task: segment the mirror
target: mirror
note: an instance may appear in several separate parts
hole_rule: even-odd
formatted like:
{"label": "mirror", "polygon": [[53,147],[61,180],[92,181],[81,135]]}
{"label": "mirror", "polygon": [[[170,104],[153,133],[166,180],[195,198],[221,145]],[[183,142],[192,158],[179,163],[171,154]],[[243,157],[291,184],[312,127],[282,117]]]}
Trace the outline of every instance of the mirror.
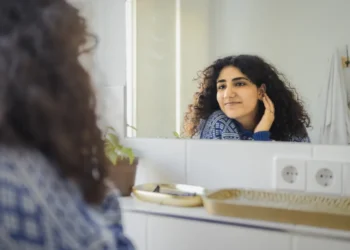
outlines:
{"label": "mirror", "polygon": [[[253,133],[269,130],[271,140],[279,140],[286,137],[286,131],[293,131],[296,127],[305,126],[311,143],[324,144],[348,144],[350,127],[349,111],[350,95],[350,81],[347,46],[350,42],[350,34],[348,22],[348,11],[350,7],[350,1],[346,0],[333,1],[301,0],[128,0],[126,4],[127,12],[127,137],[140,137],[175,138],[184,135],[184,118],[190,104],[204,105],[194,101],[195,93],[199,91],[199,83],[203,82],[203,70],[214,63],[217,59],[229,56],[249,55],[257,56],[275,67],[285,78],[265,69],[262,64],[250,57],[231,60],[236,66],[224,66],[217,72],[212,71],[212,79],[216,84],[207,84],[214,93],[203,98],[205,102],[212,102],[220,114],[226,115],[228,121],[235,120],[241,140],[247,130]],[[198,114],[194,123],[197,133],[192,138],[200,138],[200,133],[204,130],[209,131],[227,125],[207,124],[210,117],[203,111],[204,116],[198,121]],[[273,104],[272,118],[265,114],[264,95],[264,85],[267,95]],[[300,103],[288,95],[290,88],[282,87],[287,81],[301,99]],[[239,74],[246,77],[246,82],[230,82]],[[229,129],[217,133],[229,133],[228,139],[237,139]],[[220,79],[227,80],[224,86],[217,86]],[[248,99],[245,88],[253,91]],[[243,117],[256,113],[249,121]],[[242,110],[242,115],[236,115],[235,110]],[[223,74],[223,68],[232,70]],[[305,121],[310,117],[310,127]],[[259,130],[255,130],[259,124],[263,127]],[[225,111],[226,105],[233,105]],[[264,116],[268,122],[262,122]],[[307,116],[300,109],[304,109]],[[294,141],[288,139],[281,141]]]}

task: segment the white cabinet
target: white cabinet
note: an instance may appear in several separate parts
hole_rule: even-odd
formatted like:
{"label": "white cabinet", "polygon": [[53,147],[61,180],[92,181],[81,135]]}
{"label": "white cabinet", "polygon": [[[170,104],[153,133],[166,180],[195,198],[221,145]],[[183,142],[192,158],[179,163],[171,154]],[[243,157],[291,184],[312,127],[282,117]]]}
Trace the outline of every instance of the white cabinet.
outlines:
{"label": "white cabinet", "polygon": [[276,250],[290,250],[291,236],[286,233],[277,232],[254,229],[213,223],[165,217],[150,216],[148,220],[147,233],[148,237],[147,242],[147,249],[150,250],[209,250],[226,250],[230,249],[249,250],[261,249]]}
{"label": "white cabinet", "polygon": [[147,223],[147,215],[143,214],[136,213],[130,212],[123,212],[123,221],[125,233],[128,238],[132,241],[135,246],[136,250],[147,250],[146,245],[147,239],[146,241]]}
{"label": "white cabinet", "polygon": [[128,211],[124,211],[123,216],[125,232],[128,237],[132,240],[137,250],[215,250],[227,250],[231,249],[248,250],[259,250],[263,249],[276,250],[308,250],[312,249],[323,250],[350,250],[350,231],[348,240],[335,239],[325,238],[321,235],[316,237],[307,236],[300,234],[296,235],[291,233],[231,225],[227,225],[220,222],[208,222],[195,219],[182,219],[169,216],[163,216],[152,215],[145,213],[136,213]]}
{"label": "white cabinet", "polygon": [[[349,250],[350,248],[350,241],[336,240],[330,239],[326,239],[319,237],[314,237],[298,236],[293,239],[293,249],[291,250],[308,250],[312,249],[319,250]],[[350,231],[349,234],[350,236]]]}

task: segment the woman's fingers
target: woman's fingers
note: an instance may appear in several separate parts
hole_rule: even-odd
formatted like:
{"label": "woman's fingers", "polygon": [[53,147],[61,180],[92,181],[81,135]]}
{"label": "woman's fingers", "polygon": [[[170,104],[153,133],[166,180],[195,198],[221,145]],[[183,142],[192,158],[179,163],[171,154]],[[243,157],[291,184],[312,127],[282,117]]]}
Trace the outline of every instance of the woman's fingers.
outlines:
{"label": "woman's fingers", "polygon": [[271,100],[265,92],[264,98],[263,96],[263,101],[266,109],[272,113],[276,112],[275,111],[273,102]]}
{"label": "woman's fingers", "polygon": [[271,110],[274,114],[275,111],[275,108],[273,103],[271,99],[267,96],[267,99],[270,105]]}

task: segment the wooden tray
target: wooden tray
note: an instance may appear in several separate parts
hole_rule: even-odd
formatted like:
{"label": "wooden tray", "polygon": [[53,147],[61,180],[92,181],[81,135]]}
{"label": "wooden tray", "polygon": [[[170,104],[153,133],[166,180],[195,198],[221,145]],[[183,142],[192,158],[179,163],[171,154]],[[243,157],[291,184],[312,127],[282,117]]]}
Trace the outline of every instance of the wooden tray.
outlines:
{"label": "wooden tray", "polygon": [[325,196],[302,193],[293,193],[255,190],[233,189],[225,189],[212,192],[207,192],[203,197],[204,206],[208,213],[212,214],[242,218],[260,220],[283,223],[321,227],[333,229],[350,230],[350,197],[329,196]]}
{"label": "wooden tray", "polygon": [[135,186],[132,191],[135,197],[143,201],[165,205],[177,206],[186,207],[195,207],[203,205],[202,198],[203,193],[204,195],[204,189],[201,187],[179,184],[168,184],[154,183],[146,184]]}

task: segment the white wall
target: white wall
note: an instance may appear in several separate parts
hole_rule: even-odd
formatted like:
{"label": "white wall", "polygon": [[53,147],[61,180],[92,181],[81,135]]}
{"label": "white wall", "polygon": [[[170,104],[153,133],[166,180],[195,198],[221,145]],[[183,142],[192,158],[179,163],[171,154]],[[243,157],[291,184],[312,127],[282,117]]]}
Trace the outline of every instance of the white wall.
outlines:
{"label": "white wall", "polygon": [[96,89],[98,97],[98,110],[101,120],[101,126],[109,125],[115,127],[122,138],[125,133],[125,95],[126,73],[126,64],[125,19],[124,0],[69,0],[82,10],[82,14],[87,20],[90,30],[98,37],[98,43],[96,48],[89,58],[89,67]]}

